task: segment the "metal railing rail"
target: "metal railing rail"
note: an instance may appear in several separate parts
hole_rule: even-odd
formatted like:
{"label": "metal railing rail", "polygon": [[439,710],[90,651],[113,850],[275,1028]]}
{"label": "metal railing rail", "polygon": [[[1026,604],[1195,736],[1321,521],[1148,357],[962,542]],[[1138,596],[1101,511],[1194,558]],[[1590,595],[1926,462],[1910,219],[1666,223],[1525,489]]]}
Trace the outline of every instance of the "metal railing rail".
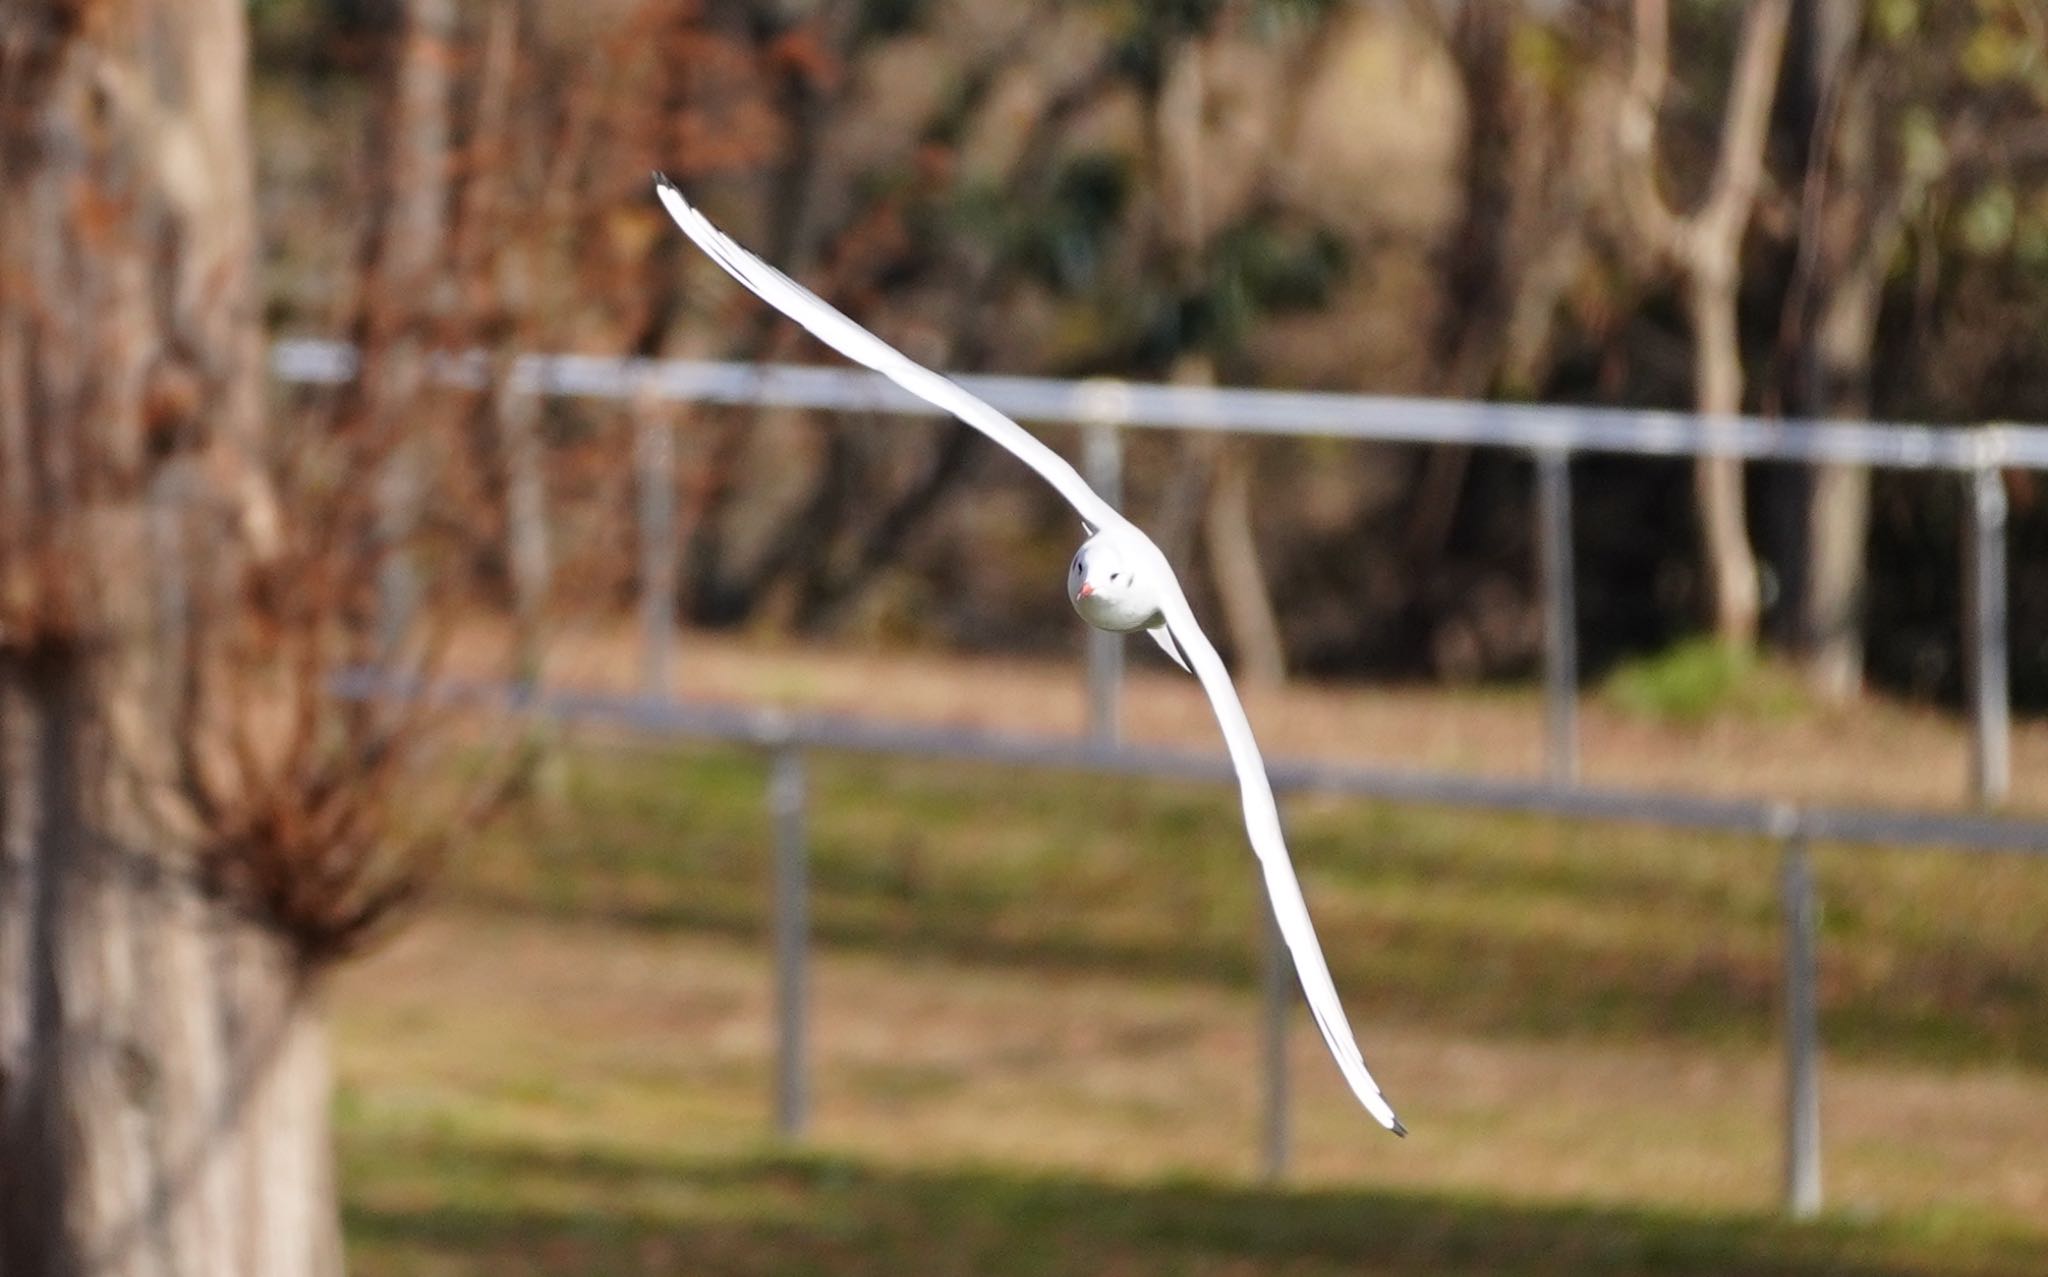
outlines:
{"label": "metal railing rail", "polygon": [[[1496,403],[1382,395],[1167,385],[1106,379],[1065,380],[961,373],[954,380],[1008,415],[1030,421],[1320,437],[1362,441],[1447,444],[1661,456],[1717,455],[1790,462],[1850,462],[1890,468],[1968,471],[1988,466],[2048,469],[2048,426],[2010,424],[1955,426],[1729,416],[1711,417],[1662,410]],[[632,401],[637,399],[926,416],[946,415],[873,372],[843,367],[529,353],[512,361],[511,389],[541,395]],[[272,346],[273,373],[298,384],[341,384],[355,376],[355,351],[341,342],[290,338]],[[482,388],[493,363],[483,352],[442,357],[439,375],[451,384]]]}
{"label": "metal railing rail", "polygon": [[[1792,463],[1839,462],[1960,474],[1968,492],[1963,628],[1972,715],[1970,790],[1977,803],[1995,806],[2011,789],[2006,517],[2001,468],[2048,469],[2048,426],[2003,424],[1969,427],[1704,416],[1662,411],[1546,405],[1511,405],[1404,397],[962,375],[958,382],[1014,417],[1084,426],[1083,464],[1092,483],[1114,503],[1120,483],[1122,427],[1255,433],[1416,444],[1456,444],[1527,450],[1536,461],[1536,517],[1545,623],[1546,773],[1560,783],[1577,774],[1577,670],[1570,461],[1580,451],[1650,456],[1722,455]],[[615,400],[637,404],[635,458],[643,576],[648,580],[642,606],[644,686],[652,692],[668,687],[673,608],[662,566],[672,562],[674,508],[668,484],[666,431],[643,410],[649,403],[686,402],[937,416],[937,411],[874,373],[849,368],[528,353],[511,362],[512,392]],[[356,375],[356,351],[342,342],[290,338],[273,344],[272,371],[286,383],[343,384]],[[1102,635],[1089,646],[1090,735],[1106,743],[1117,739],[1123,646]],[[484,351],[438,356],[433,369],[448,384],[484,389],[495,365]]]}
{"label": "metal railing rail", "polygon": [[[993,765],[1106,773],[1191,782],[1236,783],[1232,764],[1222,753],[1064,737],[649,697],[642,694],[528,688],[447,678],[429,683],[362,669],[336,678],[338,693],[355,698],[425,696],[447,705],[537,715],[556,721],[628,728],[642,733],[775,750],[790,748],[966,760]],[[1856,846],[2048,855],[2048,822],[1969,813],[1867,808],[1789,799],[1728,797],[1611,786],[1599,786],[1273,757],[1266,765],[1273,787],[1280,794],[1315,794],[1616,823],[1635,823],[1675,830],[1778,839],[1803,836],[1811,840]]]}

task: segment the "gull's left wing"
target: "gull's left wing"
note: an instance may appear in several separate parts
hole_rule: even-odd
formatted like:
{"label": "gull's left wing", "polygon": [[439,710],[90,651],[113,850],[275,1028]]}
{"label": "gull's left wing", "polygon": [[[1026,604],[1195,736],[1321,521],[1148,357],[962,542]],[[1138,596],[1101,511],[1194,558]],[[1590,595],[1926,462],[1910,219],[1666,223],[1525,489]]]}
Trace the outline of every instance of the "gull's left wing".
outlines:
{"label": "gull's left wing", "polygon": [[1317,1025],[1340,1070],[1356,1096],[1381,1124],[1399,1136],[1407,1133],[1366,1066],[1347,1019],[1317,937],[1287,849],[1273,792],[1247,717],[1222,660],[1200,628],[1176,581],[1162,592],[1162,610],[1171,636],[1188,659],[1210,700],[1238,778],[1246,828],[1261,867],[1275,920],[1294,962],[1302,990]]}
{"label": "gull's left wing", "polygon": [[910,393],[960,418],[1018,457],[1048,481],[1077,511],[1092,530],[1127,522],[1091,488],[1069,462],[1014,421],[943,376],[911,360],[794,280],[726,236],[685,199],[666,175],[654,175],[661,202],[686,235],[744,286],[841,354],[880,373]]}

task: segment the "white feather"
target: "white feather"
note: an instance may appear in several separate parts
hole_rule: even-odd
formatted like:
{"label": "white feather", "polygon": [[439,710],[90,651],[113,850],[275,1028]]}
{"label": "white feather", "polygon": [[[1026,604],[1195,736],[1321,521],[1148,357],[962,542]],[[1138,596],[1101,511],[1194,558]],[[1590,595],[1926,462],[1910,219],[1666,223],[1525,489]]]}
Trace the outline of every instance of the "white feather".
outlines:
{"label": "white feather", "polygon": [[1175,664],[1188,673],[1193,672],[1187,661],[1179,650],[1168,626],[1163,622],[1148,629],[1147,633]]}
{"label": "white feather", "polygon": [[1153,562],[1167,634],[1152,630],[1152,637],[1178,662],[1184,653],[1213,706],[1238,778],[1247,831],[1261,867],[1271,905],[1314,1019],[1348,1084],[1375,1119],[1398,1135],[1406,1133],[1365,1065],[1340,1002],[1287,851],[1274,796],[1249,723],[1221,658],[1204,636],[1164,556],[1150,538],[1101,499],[1069,463],[1018,424],[946,378],[912,361],[821,299],[720,232],[664,176],[656,175],[658,194],[674,220],[693,241],[747,288],[843,355],[886,376],[907,391],[955,415],[1013,453],[1053,485],[1072,504],[1090,529],[1110,531]]}
{"label": "white feather", "polygon": [[885,376],[910,393],[961,418],[1018,457],[1054,486],[1094,529],[1120,520],[1066,460],[1015,422],[944,377],[912,361],[823,300],[719,231],[664,177],[657,174],[657,190],[664,205],[687,236],[745,286],[841,354]]}
{"label": "white feather", "polygon": [[1261,867],[1275,920],[1292,957],[1303,992],[1316,1023],[1339,1068],[1355,1095],[1381,1124],[1397,1134],[1407,1134],[1363,1060],[1323,954],[1287,849],[1274,796],[1250,724],[1222,660],[1200,629],[1176,581],[1169,575],[1172,586],[1161,603],[1168,627],[1190,662],[1210,701],[1238,777],[1246,827]]}

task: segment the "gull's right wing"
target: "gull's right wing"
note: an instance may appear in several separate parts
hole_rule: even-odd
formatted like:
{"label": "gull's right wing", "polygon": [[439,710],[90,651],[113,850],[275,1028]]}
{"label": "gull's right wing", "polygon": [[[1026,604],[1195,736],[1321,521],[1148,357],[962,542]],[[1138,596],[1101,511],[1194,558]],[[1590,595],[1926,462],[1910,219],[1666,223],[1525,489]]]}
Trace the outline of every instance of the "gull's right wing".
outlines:
{"label": "gull's right wing", "polygon": [[1265,766],[1243,707],[1221,658],[1201,630],[1176,581],[1163,591],[1162,609],[1170,635],[1189,660],[1211,703],[1238,778],[1245,825],[1262,872],[1274,918],[1295,965],[1303,994],[1327,1046],[1355,1096],[1380,1123],[1398,1136],[1407,1133],[1367,1068],[1348,1021],[1313,926],[1286,844]]}
{"label": "gull's right wing", "polygon": [[1053,485],[1093,530],[1124,522],[1065,459],[1014,421],[943,376],[911,360],[828,303],[719,231],[664,175],[656,174],[658,195],[669,213],[689,238],[748,289],[841,354],[880,373],[910,393],[960,418],[1018,457]]}

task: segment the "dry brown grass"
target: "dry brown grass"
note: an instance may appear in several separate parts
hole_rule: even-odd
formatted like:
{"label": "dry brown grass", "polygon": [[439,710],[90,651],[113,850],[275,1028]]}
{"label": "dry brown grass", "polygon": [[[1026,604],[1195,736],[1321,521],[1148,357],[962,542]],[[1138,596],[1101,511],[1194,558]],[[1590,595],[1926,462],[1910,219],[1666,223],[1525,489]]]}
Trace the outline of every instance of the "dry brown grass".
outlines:
{"label": "dry brown grass", "polygon": [[[1935,809],[1961,806],[1969,782],[1967,724],[1938,710],[1870,697],[1845,707],[1763,717],[1723,715],[1698,725],[1661,722],[1624,713],[1590,694],[1580,706],[1582,773],[1587,782],[1719,795],[1788,797]],[[1080,662],[803,645],[689,632],[675,642],[673,693],[718,703],[769,703],[903,720],[1053,734],[1077,734],[1086,722],[1086,707]],[[1523,777],[1542,774],[1541,706],[1535,692],[1297,682],[1278,690],[1246,692],[1247,707],[1269,755]],[[1134,741],[1220,747],[1210,710],[1197,685],[1134,643],[1125,710],[1126,735]],[[562,636],[548,658],[548,676],[564,686],[631,689],[639,668],[637,637],[622,627],[586,629]],[[2022,719],[2014,730],[2012,811],[2048,814],[2048,719]]]}

